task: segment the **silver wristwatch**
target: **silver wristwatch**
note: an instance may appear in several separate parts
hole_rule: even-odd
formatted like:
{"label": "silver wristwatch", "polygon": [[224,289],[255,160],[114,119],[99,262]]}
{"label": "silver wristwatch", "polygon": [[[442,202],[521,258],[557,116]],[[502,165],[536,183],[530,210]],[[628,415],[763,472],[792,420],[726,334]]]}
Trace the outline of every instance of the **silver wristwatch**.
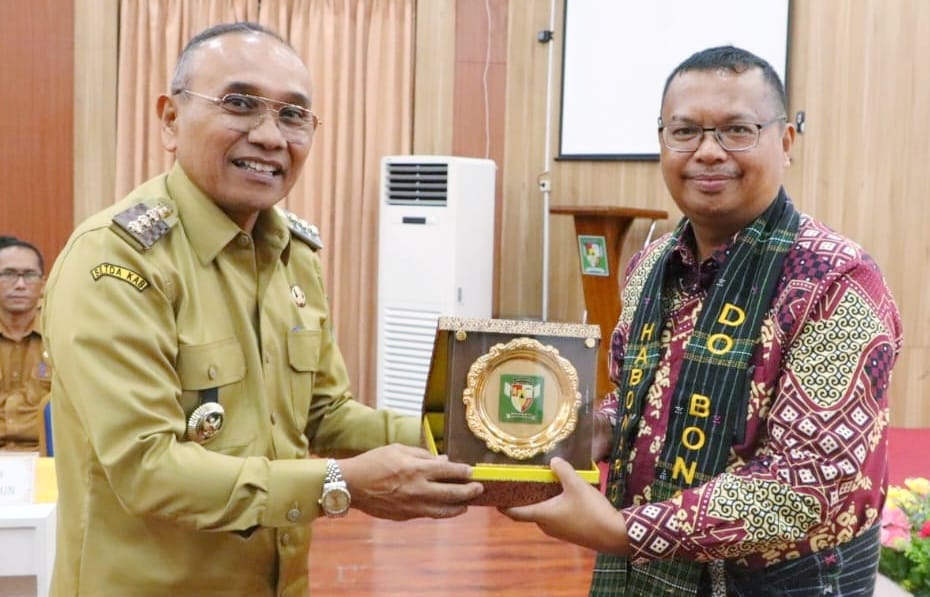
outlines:
{"label": "silver wristwatch", "polygon": [[349,509],[351,502],[351,497],[346,484],[342,476],[341,470],[336,460],[328,458],[322,494],[318,502],[326,516],[333,518],[345,516]]}

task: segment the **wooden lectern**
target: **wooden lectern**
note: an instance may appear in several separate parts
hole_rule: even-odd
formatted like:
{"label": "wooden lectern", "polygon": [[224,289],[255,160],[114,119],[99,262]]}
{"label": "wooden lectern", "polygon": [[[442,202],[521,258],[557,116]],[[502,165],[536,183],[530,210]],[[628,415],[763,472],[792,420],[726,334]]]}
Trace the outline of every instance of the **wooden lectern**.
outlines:
{"label": "wooden lectern", "polygon": [[669,218],[667,211],[624,207],[590,206],[550,206],[550,214],[573,215],[581,271],[584,297],[588,323],[598,325],[602,331],[597,363],[597,390],[599,399],[613,389],[608,375],[608,359],[611,335],[621,310],[620,285],[623,275],[620,269],[620,255],[626,233],[635,218],[647,218],[653,221]]}

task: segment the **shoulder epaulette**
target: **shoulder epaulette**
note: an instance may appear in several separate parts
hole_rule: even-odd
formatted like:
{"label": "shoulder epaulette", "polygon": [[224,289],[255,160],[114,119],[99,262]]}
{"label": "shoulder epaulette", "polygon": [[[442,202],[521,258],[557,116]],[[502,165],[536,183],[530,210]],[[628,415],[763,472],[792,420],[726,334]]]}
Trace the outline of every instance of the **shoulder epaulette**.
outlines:
{"label": "shoulder epaulette", "polygon": [[323,245],[318,227],[300,218],[291,212],[277,206],[278,213],[284,217],[293,236],[301,240],[310,246],[315,251],[322,249]]}
{"label": "shoulder epaulette", "polygon": [[141,251],[148,250],[167,234],[177,221],[177,215],[175,210],[169,202],[163,199],[144,200],[117,214],[113,217],[111,227],[118,235]]}

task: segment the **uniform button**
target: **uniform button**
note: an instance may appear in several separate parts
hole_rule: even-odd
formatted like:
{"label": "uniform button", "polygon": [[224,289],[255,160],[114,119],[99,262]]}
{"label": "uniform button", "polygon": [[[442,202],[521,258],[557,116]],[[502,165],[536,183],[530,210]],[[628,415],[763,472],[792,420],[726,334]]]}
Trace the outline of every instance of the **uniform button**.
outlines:
{"label": "uniform button", "polygon": [[217,368],[212,365],[208,367],[207,373],[208,377],[212,380],[216,378],[217,374]]}
{"label": "uniform button", "polygon": [[287,519],[291,522],[296,522],[300,519],[301,511],[296,507],[289,510],[286,515]]}
{"label": "uniform button", "polygon": [[246,248],[250,246],[251,241],[248,235],[244,233],[238,235],[237,241],[238,245],[243,248]]}
{"label": "uniform button", "polygon": [[280,542],[282,546],[288,546],[290,543],[290,539],[289,534],[285,533],[280,537]]}
{"label": "uniform button", "polygon": [[276,423],[276,417],[274,413],[271,413],[270,416],[270,421],[272,425],[275,425]]}
{"label": "uniform button", "polygon": [[269,354],[266,354],[264,358],[264,362],[267,364],[270,364],[271,362],[271,358]]}

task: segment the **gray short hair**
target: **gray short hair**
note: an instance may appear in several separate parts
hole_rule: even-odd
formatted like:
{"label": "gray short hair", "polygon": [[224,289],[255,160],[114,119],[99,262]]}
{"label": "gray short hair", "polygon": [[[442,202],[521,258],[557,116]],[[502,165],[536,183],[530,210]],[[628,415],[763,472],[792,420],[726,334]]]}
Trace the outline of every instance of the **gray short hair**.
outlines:
{"label": "gray short hair", "polygon": [[187,87],[190,75],[190,63],[192,57],[203,43],[214,38],[233,33],[256,33],[270,36],[293,50],[292,46],[282,37],[277,33],[257,23],[246,21],[218,24],[202,31],[189,40],[180,55],[171,80],[170,91],[172,95],[178,94]]}

